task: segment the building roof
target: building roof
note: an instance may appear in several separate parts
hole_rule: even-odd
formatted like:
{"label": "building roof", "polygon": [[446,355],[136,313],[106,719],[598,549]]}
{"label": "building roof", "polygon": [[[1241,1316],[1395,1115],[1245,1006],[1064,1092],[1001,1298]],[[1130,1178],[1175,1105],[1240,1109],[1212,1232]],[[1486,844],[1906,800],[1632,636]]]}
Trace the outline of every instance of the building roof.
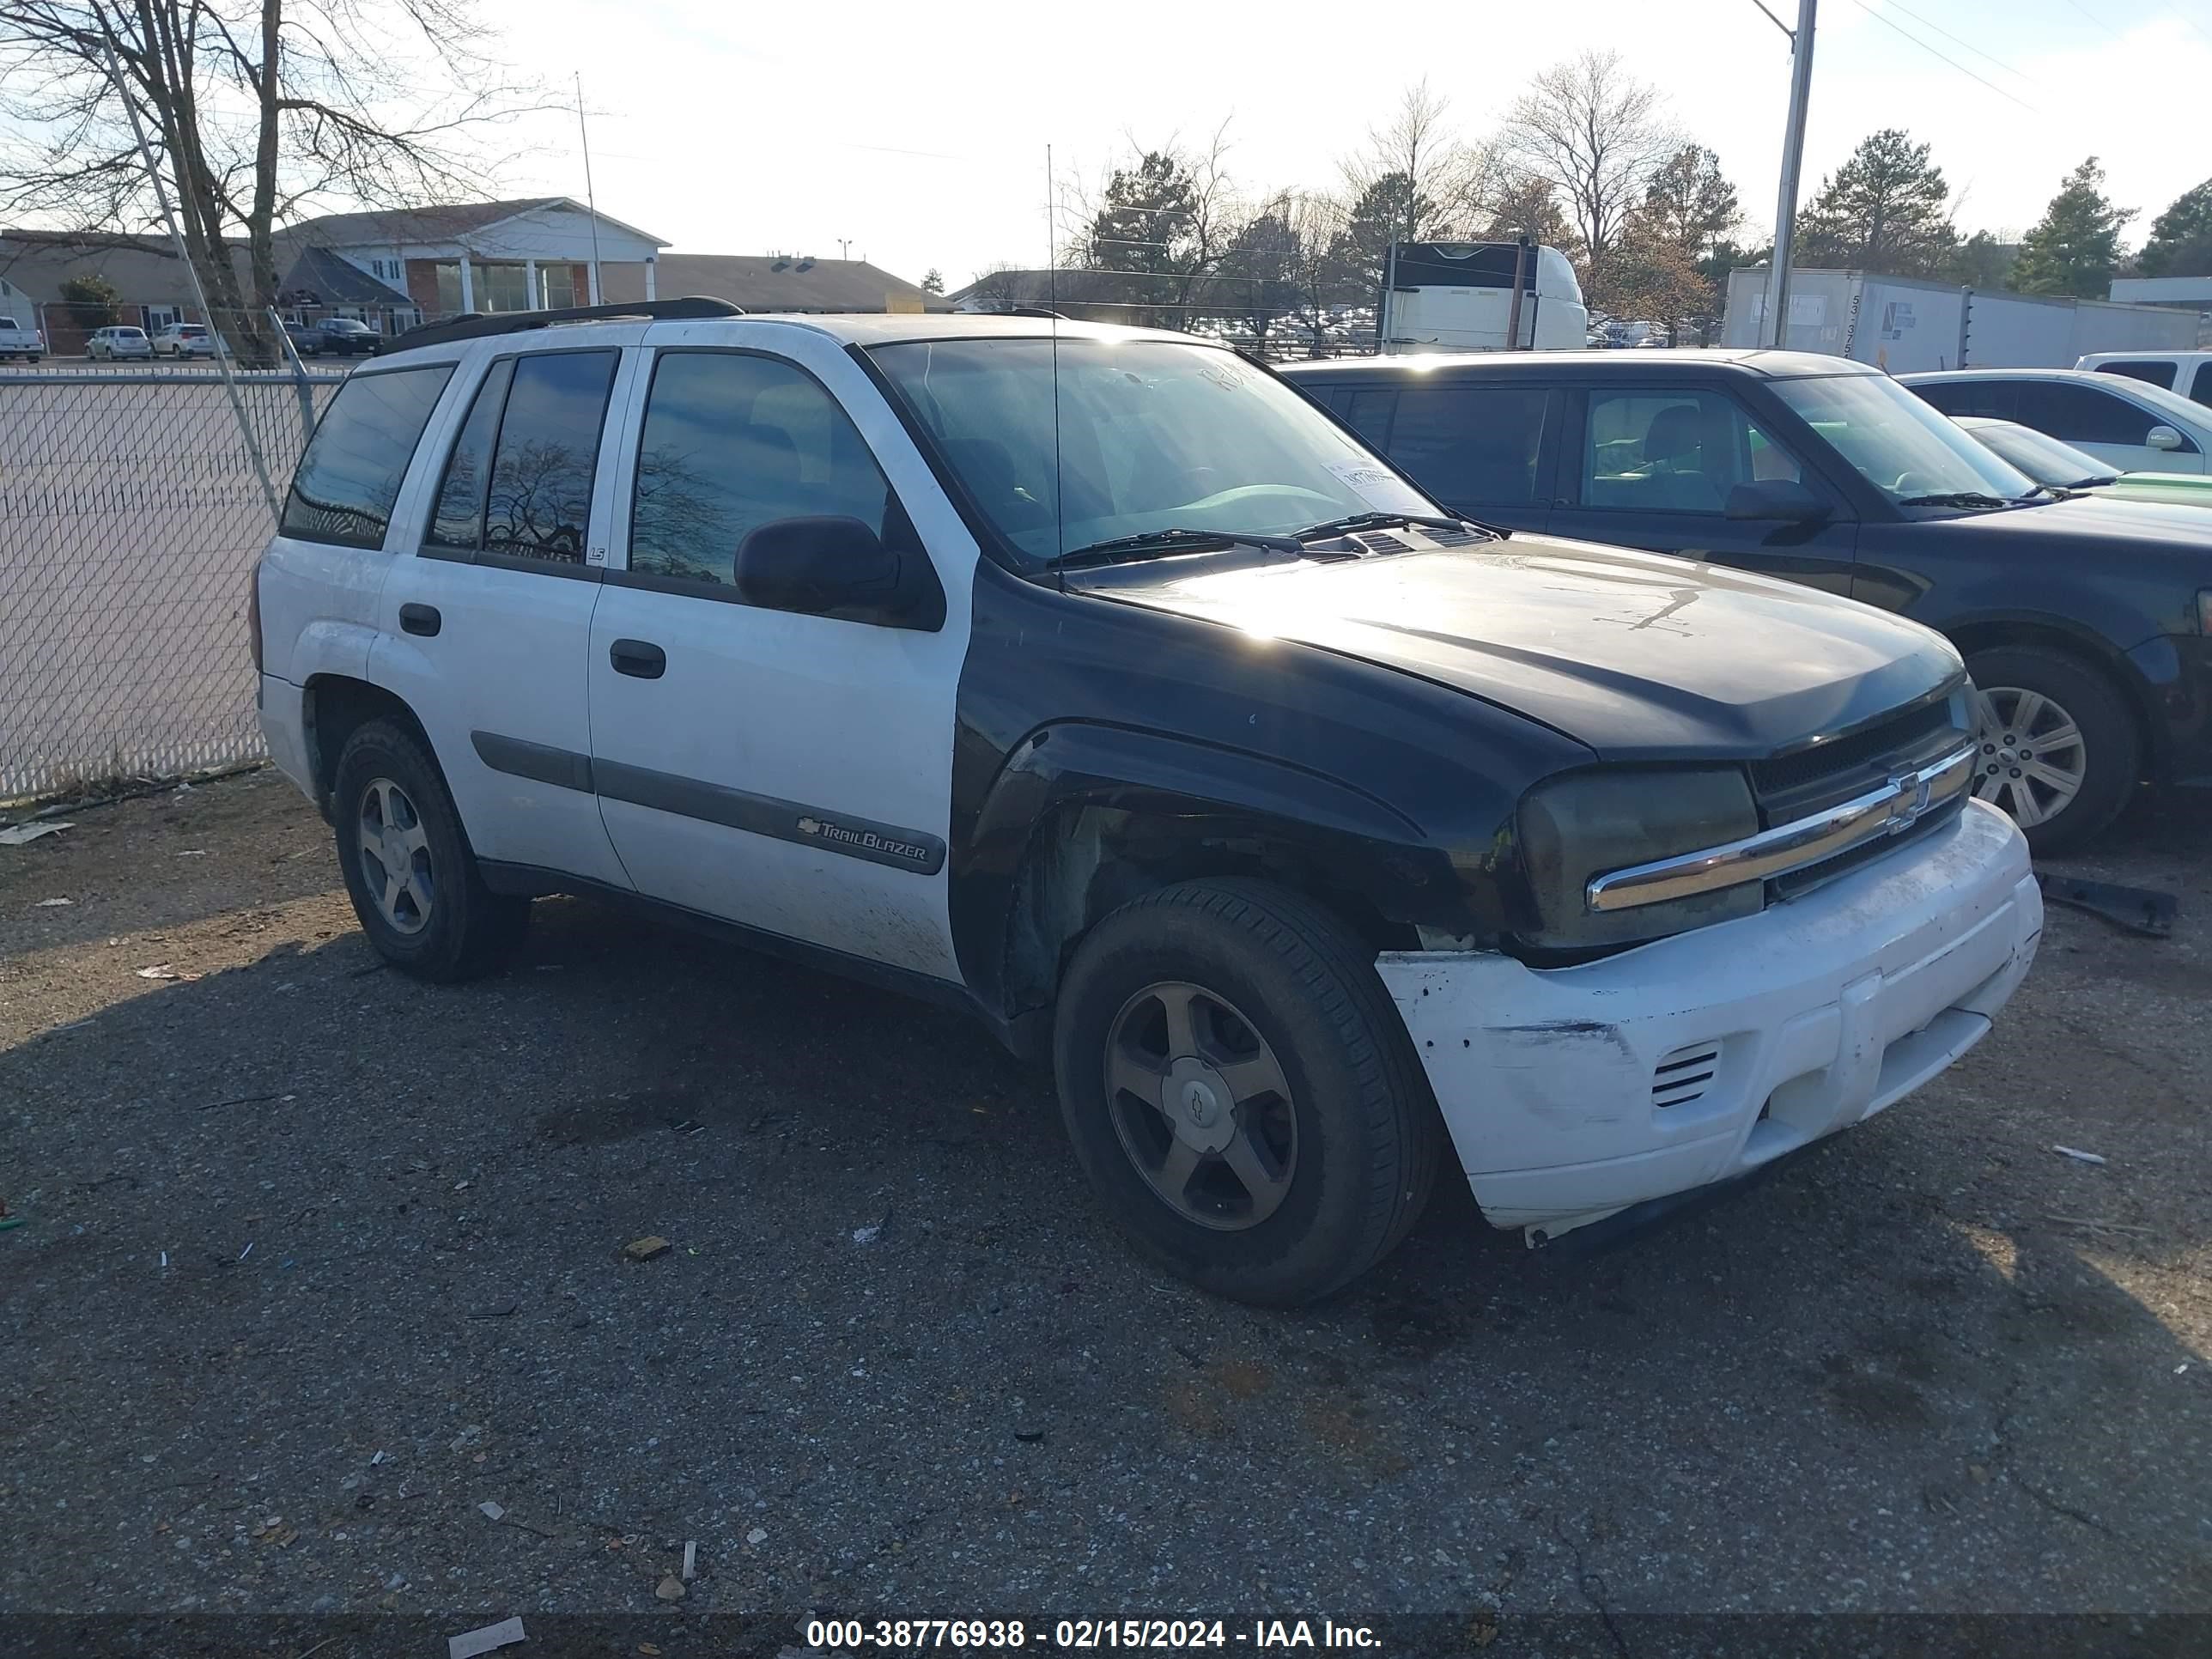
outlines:
{"label": "building roof", "polygon": [[325,216],[293,223],[278,232],[279,239],[331,248],[362,247],[463,241],[513,219],[545,210],[565,210],[597,217],[600,222],[659,246],[664,240],[566,197],[540,197],[385,210]]}
{"label": "building roof", "polygon": [[324,246],[306,245],[279,285],[280,296],[287,302],[330,306],[411,306],[410,296],[390,284],[373,277]]}
{"label": "building roof", "polygon": [[[128,304],[193,305],[191,280],[168,238],[87,232],[0,229],[0,275],[33,302],[58,302],[61,283],[75,276],[96,274],[111,283]],[[250,268],[243,243],[229,244],[233,266],[242,290],[251,291]]]}
{"label": "building roof", "polygon": [[[887,312],[894,308],[945,313],[951,302],[864,260],[824,259],[798,256],[751,256],[662,253],[657,259],[656,293],[662,297],[699,296],[725,300],[750,312]],[[602,295],[610,303],[643,299],[643,265],[633,264],[602,266]]]}

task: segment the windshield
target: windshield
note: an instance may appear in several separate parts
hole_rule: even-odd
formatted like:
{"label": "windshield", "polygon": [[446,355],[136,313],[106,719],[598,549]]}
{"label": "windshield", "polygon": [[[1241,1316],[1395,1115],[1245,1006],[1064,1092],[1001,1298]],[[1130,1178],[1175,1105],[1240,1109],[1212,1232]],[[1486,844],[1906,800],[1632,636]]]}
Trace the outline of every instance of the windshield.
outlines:
{"label": "windshield", "polygon": [[1063,338],[1054,341],[1034,337],[901,343],[876,348],[872,354],[937,443],[969,495],[1027,562],[1040,563],[1100,542],[1170,529],[1279,537],[1322,521],[1379,511],[1437,516],[1442,510],[1273,374],[1218,348],[1153,339]]}
{"label": "windshield", "polygon": [[2008,501],[2032,494],[2035,483],[1917,395],[1884,374],[1853,374],[1778,380],[1772,384],[1777,395],[1825,438],[1860,475],[1895,503],[1939,495],[1981,495]]}
{"label": "windshield", "polygon": [[2055,438],[2012,422],[1974,421],[1960,422],[1978,440],[2038,483],[2055,487],[2075,486],[2091,479],[2112,477],[2116,470],[2104,462]]}

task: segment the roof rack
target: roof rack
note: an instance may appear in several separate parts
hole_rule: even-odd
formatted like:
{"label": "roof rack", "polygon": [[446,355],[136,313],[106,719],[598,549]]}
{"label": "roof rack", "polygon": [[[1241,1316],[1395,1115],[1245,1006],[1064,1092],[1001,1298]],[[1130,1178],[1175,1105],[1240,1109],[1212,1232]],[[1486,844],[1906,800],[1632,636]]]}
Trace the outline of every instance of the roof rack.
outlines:
{"label": "roof rack", "polygon": [[1068,320],[1065,314],[1055,310],[1033,306],[1014,306],[997,314],[1021,318],[1060,320]]}
{"label": "roof rack", "polygon": [[506,335],[556,325],[597,320],[625,319],[677,320],[716,319],[746,315],[743,308],[720,299],[695,296],[555,309],[493,313],[467,313],[448,322],[421,325],[397,337],[392,346],[396,350]]}

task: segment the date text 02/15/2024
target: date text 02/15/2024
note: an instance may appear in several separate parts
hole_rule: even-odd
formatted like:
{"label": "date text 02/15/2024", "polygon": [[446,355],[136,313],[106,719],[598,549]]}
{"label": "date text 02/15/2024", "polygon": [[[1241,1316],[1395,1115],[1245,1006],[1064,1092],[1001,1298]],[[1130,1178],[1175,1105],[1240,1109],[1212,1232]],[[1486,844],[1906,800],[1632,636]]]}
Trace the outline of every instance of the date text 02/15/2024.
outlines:
{"label": "date text 02/15/2024", "polygon": [[[1371,1650],[1380,1644],[1370,1626],[1335,1623],[1334,1620],[1255,1620],[1242,1626],[1219,1619],[1060,1619],[1051,1626],[1049,1645],[1059,1650],[1228,1648],[1233,1644],[1257,1650],[1330,1648]],[[1018,1620],[810,1620],[805,1631],[808,1647],[823,1650],[1021,1649],[1032,1644],[1047,1646],[1045,1626]]]}

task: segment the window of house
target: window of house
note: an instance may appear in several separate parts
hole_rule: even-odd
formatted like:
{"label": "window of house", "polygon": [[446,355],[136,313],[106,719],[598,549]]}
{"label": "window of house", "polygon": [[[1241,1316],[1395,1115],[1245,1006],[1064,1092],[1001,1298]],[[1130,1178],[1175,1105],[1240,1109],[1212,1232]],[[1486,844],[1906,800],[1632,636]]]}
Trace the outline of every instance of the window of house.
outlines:
{"label": "window of house", "polygon": [[300,538],[363,548],[380,548],[404,477],[433,410],[451,374],[449,364],[353,376],[343,385],[318,425],[290,488],[281,525],[282,533]]}
{"label": "window of house", "polygon": [[497,313],[536,309],[536,303],[529,290],[527,268],[522,264],[476,264],[471,270],[476,308],[480,312]]}
{"label": "window of house", "polygon": [[501,361],[489,370],[447,462],[427,540],[431,545],[477,552],[482,558],[583,564],[601,430],[618,354],[613,351],[546,353]]}
{"label": "window of house", "polygon": [[902,538],[903,514],[860,434],[818,384],[791,364],[762,357],[716,352],[666,351],[656,364],[641,432],[629,564],[633,573],[716,586],[733,584],[737,550],[748,533],[763,525],[793,516],[842,516],[859,520],[888,543]]}
{"label": "window of house", "polygon": [[2141,360],[2107,362],[2097,365],[2097,372],[2134,379],[2171,390],[2174,383],[2176,366],[2172,361]]}
{"label": "window of house", "polygon": [[1437,500],[1455,504],[1529,505],[1535,500],[1537,463],[1548,392],[1541,387],[1458,385],[1413,380],[1402,388],[1389,429],[1387,453]]}
{"label": "window of house", "polygon": [[1802,481],[1798,463],[1751,422],[1739,404],[1721,393],[1700,391],[1656,393],[1590,392],[1581,467],[1581,503],[1589,507],[1719,514],[1735,484],[1758,480]]}
{"label": "window of house", "polygon": [[2129,399],[2092,386],[2072,382],[2036,380],[2018,382],[2018,421],[2068,442],[2143,447],[2151,427],[2159,422],[2155,415]]}

